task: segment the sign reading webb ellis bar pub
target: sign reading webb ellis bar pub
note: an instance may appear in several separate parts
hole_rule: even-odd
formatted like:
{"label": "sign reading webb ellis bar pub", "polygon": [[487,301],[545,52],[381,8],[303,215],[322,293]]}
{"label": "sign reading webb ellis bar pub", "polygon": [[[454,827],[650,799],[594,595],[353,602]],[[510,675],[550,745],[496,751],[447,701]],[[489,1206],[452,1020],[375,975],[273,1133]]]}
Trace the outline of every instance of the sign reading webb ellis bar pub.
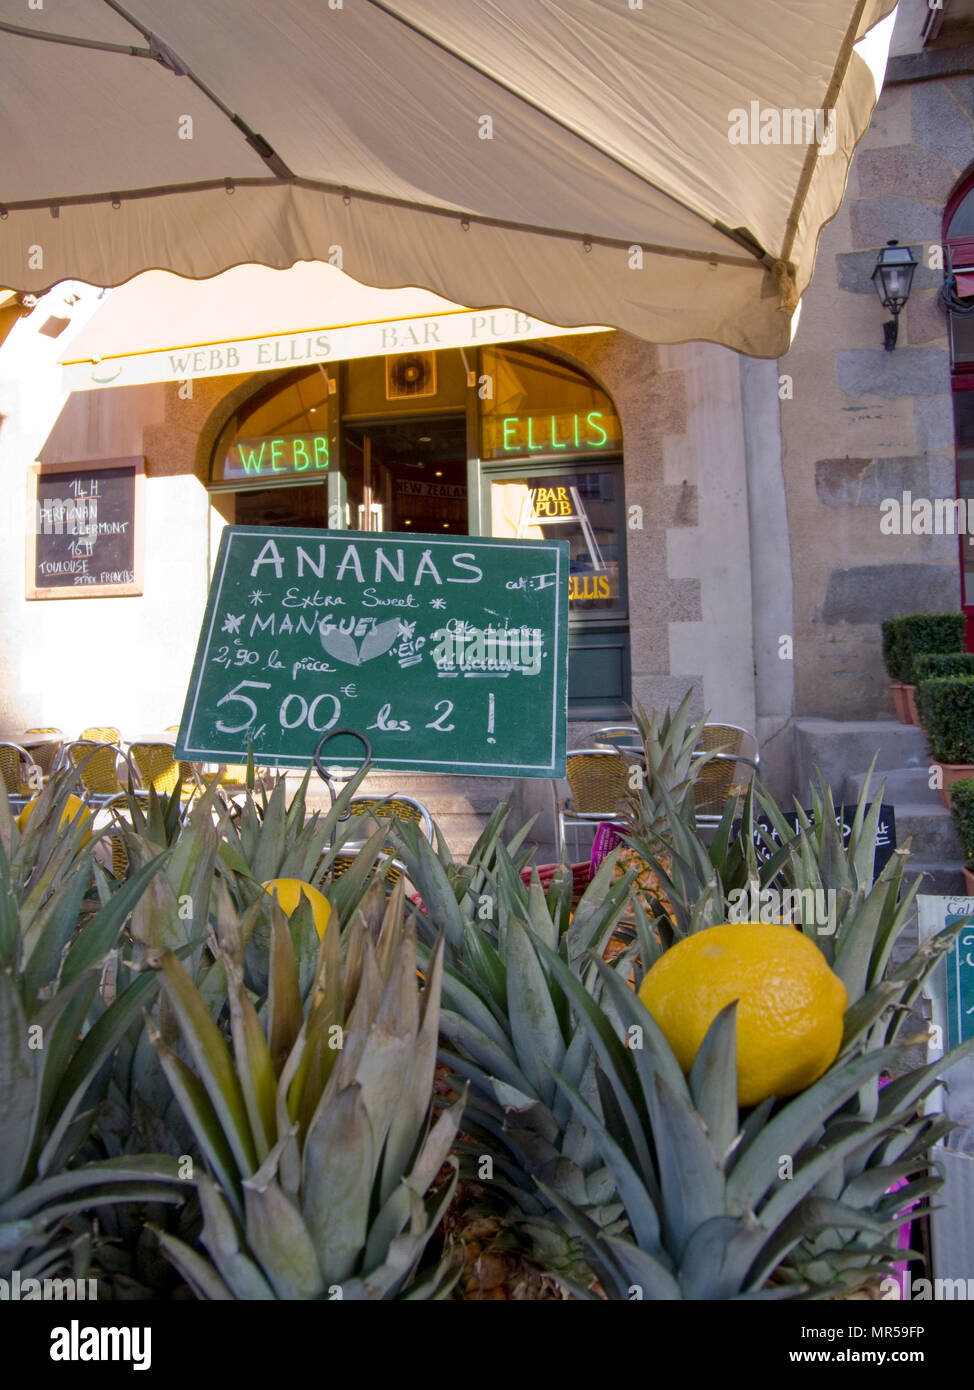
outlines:
{"label": "sign reading webb ellis bar pub", "polygon": [[[177,744],[180,758],[240,762],[251,745],[258,764],[288,767],[307,766],[323,733],[352,727],[370,740],[376,765],[396,770],[554,778],[564,776],[567,709],[568,542],[265,528],[235,526],[223,532]],[[345,765],[361,761],[362,745],[338,738],[326,746],[325,762]]]}
{"label": "sign reading webb ellis bar pub", "polygon": [[555,327],[514,309],[457,310],[439,315],[350,324],[260,337],[104,357],[98,361],[66,361],[63,366],[63,387],[69,391],[170,380],[181,380],[249,372],[391,354],[529,340],[554,334],[562,336],[598,329]]}

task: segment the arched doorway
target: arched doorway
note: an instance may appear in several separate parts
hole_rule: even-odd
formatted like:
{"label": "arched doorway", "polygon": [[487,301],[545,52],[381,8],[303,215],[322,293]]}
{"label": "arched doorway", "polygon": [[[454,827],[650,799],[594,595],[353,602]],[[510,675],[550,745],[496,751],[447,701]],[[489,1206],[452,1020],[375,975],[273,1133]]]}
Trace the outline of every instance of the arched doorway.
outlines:
{"label": "arched doorway", "polygon": [[570,555],[569,608],[570,643],[569,716],[578,719],[623,718],[631,695],[625,496],[621,426],[612,398],[579,367],[540,347],[511,346],[409,353],[295,370],[256,390],[226,421],[213,448],[210,471],[211,502],[220,523],[457,535],[472,534],[566,540]]}

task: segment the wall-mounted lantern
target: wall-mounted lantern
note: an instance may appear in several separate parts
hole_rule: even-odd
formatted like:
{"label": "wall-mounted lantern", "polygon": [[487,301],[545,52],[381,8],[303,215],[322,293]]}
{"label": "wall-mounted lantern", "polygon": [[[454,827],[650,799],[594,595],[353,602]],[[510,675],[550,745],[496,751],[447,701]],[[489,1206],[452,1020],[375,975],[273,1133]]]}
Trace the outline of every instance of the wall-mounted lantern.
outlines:
{"label": "wall-mounted lantern", "polygon": [[890,240],[880,253],[871,278],[883,306],[891,312],[893,318],[884,324],[884,346],[887,351],[892,351],[896,346],[898,330],[898,317],[908,300],[917,263],[909,247],[901,247],[897,240]]}

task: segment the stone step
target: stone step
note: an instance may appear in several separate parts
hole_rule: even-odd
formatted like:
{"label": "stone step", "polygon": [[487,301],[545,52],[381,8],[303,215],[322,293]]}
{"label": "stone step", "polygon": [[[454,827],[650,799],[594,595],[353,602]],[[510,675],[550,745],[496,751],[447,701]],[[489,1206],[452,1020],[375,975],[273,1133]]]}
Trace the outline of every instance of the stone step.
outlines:
{"label": "stone step", "polygon": [[961,862],[963,858],[963,850],[954,819],[950,811],[940,803],[913,803],[905,802],[896,806],[896,833],[898,846],[904,846],[909,839],[912,854],[921,859],[944,863]]}
{"label": "stone step", "polygon": [[798,719],[795,724],[795,761],[796,785],[800,796],[807,796],[807,785],[817,780],[816,769],[820,769],[836,796],[841,796],[850,768],[867,770],[875,757],[874,771],[881,772],[900,769],[920,769],[929,766],[925,732],[920,728],[890,720],[876,721],[840,721],[820,719]]}
{"label": "stone step", "polygon": [[[880,785],[885,782],[883,801],[897,807],[902,803],[943,805],[939,790],[930,787],[928,770],[925,766],[921,768],[901,768],[872,774],[870,778],[870,793],[872,798],[879,794]],[[857,803],[869,774],[864,772],[846,776],[843,798],[847,806]]]}
{"label": "stone step", "polygon": [[917,874],[925,874],[918,891],[924,894],[950,896],[963,894],[965,890],[962,860],[934,860],[911,856],[907,861],[905,879],[910,883]]}

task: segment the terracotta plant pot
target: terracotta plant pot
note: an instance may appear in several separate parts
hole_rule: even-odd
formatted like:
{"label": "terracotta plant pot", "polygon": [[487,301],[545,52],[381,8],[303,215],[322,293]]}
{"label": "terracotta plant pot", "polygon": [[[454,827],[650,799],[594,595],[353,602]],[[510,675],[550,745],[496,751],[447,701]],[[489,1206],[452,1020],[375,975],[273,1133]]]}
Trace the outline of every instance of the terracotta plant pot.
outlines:
{"label": "terracotta plant pot", "polygon": [[904,724],[910,724],[911,720],[904,692],[905,688],[901,682],[893,682],[890,687],[896,715],[899,721]]}
{"label": "terracotta plant pot", "polygon": [[909,717],[905,722],[919,727],[921,723],[918,713],[916,703],[916,685],[903,685],[903,696],[907,712]]}
{"label": "terracotta plant pot", "polygon": [[974,897],[974,872],[965,865],[963,868],[963,872],[965,883],[966,896],[970,897]]}
{"label": "terracotta plant pot", "polygon": [[949,809],[951,808],[951,797],[950,788],[953,783],[962,780],[974,778],[974,765],[944,763],[933,760],[933,765],[940,769],[942,780],[940,790],[941,797],[945,806]]}

